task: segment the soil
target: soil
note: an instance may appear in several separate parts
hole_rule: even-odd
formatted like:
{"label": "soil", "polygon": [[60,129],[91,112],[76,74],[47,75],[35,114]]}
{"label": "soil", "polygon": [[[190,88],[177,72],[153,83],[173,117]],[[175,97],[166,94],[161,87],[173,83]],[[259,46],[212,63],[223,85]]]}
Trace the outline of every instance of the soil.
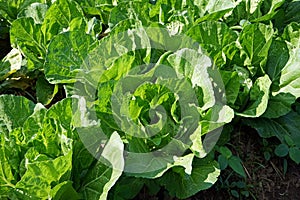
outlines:
{"label": "soil", "polygon": [[[249,193],[249,197],[241,196],[238,198],[234,198],[230,191],[237,188],[224,187],[220,181],[216,183],[213,187],[208,190],[201,192],[188,200],[192,200],[200,199],[207,200],[230,199],[247,199],[270,200],[296,200],[300,199],[300,165],[287,158],[280,158],[272,154],[270,161],[265,159],[264,154],[268,149],[274,150],[276,143],[279,144],[276,139],[268,139],[269,144],[265,147],[262,139],[255,130],[246,127],[246,131],[238,131],[231,140],[232,146],[231,150],[242,159],[244,168],[247,175],[246,179],[241,178],[236,175],[229,179],[229,182],[239,181],[243,181],[247,184],[246,188],[239,189],[240,191],[247,190]],[[221,175],[222,179],[226,179],[231,170],[224,170]],[[286,173],[284,169],[284,163],[286,163]],[[272,149],[271,143],[274,147]]]}
{"label": "soil", "polygon": [[5,38],[7,39],[0,39],[0,60],[8,54],[11,49],[11,47],[10,43],[9,38]]}

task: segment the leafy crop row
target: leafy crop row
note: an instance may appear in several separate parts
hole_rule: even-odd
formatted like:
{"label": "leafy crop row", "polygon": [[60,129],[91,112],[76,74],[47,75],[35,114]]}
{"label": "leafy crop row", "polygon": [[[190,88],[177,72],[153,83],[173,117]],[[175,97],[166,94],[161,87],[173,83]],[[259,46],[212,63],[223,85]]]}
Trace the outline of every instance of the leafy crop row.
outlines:
{"label": "leafy crop row", "polygon": [[[262,138],[277,137],[281,143],[276,150],[278,156],[289,156],[294,161],[300,164],[300,106],[297,100],[300,94],[300,0],[226,0],[222,1],[208,0],[159,0],[155,1],[97,0],[0,0],[0,39],[9,37],[12,49],[0,62],[0,138],[0,199],[133,199],[144,185],[154,194],[163,186],[173,197],[186,198],[210,187],[216,182],[220,173],[219,163],[215,159],[215,145],[224,125],[230,126],[240,122],[256,129]],[[239,173],[244,175],[239,159],[222,147],[217,149],[225,161]]]}

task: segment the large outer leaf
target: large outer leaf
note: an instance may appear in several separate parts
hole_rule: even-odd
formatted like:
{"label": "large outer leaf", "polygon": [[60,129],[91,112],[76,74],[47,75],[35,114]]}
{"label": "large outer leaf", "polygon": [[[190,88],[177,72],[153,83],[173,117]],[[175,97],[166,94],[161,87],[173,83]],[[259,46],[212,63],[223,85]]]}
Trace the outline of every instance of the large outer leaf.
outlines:
{"label": "large outer leaf", "polygon": [[292,108],[291,109],[291,105],[295,102],[296,99],[292,94],[288,93],[280,93],[278,94],[270,97],[268,101],[268,105],[266,111],[262,116],[262,117],[271,118],[277,118],[286,114],[290,112]]}
{"label": "large outer leaf", "polygon": [[257,130],[261,137],[265,138],[276,137],[280,140],[282,144],[288,144],[290,147],[290,157],[297,163],[299,162],[298,158],[294,155],[295,152],[299,152],[300,144],[300,136],[299,131],[300,127],[300,123],[299,106],[297,108],[296,106],[297,112],[292,111],[286,115],[283,116],[275,119],[262,118],[258,119],[246,120],[244,122]]}
{"label": "large outer leaf", "polygon": [[193,195],[202,190],[208,189],[210,187],[217,181],[217,177],[219,176],[220,172],[218,164],[216,161],[212,161],[207,158],[205,159],[198,159],[193,165],[193,169],[191,175],[186,174],[182,168],[177,168],[175,172],[175,170],[169,170],[164,176],[159,179],[160,184],[168,190],[170,194],[177,197],[181,199],[187,198]]}
{"label": "large outer leaf", "polygon": [[254,24],[250,24],[245,26],[239,36],[239,41],[241,46],[242,56],[245,55],[244,59],[244,65],[248,66],[248,68],[252,74],[253,75],[254,75],[258,72],[265,72],[264,68],[267,60],[268,53],[272,40],[273,33],[274,31],[271,27],[264,24],[258,23]]}
{"label": "large outer leaf", "polygon": [[299,11],[300,7],[300,1],[298,0],[291,0],[293,1],[289,2],[287,7],[285,11],[285,23],[288,24],[292,22],[296,22],[300,23],[300,15]]}
{"label": "large outer leaf", "polygon": [[226,57],[230,57],[230,55],[226,54],[225,55],[226,47],[227,47],[232,43],[236,41],[237,37],[236,33],[231,30],[225,23],[212,21],[207,21],[199,24],[195,26],[188,30],[187,35],[199,43],[207,52],[213,59],[216,66],[220,67],[224,64],[226,63]]}
{"label": "large outer leaf", "polygon": [[272,81],[278,81],[279,77],[280,79],[282,69],[284,68],[288,61],[290,56],[289,53],[289,51],[285,42],[284,41],[274,40],[271,45],[270,48],[266,65],[266,71]]}
{"label": "large outer leaf", "polygon": [[46,53],[46,48],[42,31],[41,30],[41,25],[37,24],[35,24],[34,20],[31,18],[21,18],[14,21],[11,26],[10,35],[11,42],[14,46],[19,47],[28,59],[28,64],[27,64],[29,69],[35,69],[42,68],[44,61]]}
{"label": "large outer leaf", "polygon": [[[272,81],[272,85],[271,89],[274,91],[271,96],[268,103],[268,107],[266,111],[263,116],[270,118],[276,118],[286,114],[291,110],[291,106],[295,101],[297,94],[291,91],[290,87],[293,87],[295,81],[290,79],[291,83],[284,86],[283,82],[287,78],[286,74],[290,74],[288,71],[292,70],[294,74],[296,68],[291,66],[296,64],[294,59],[298,57],[293,55],[295,50],[294,51],[292,47],[288,48],[287,44],[283,41],[276,40],[272,42],[269,52],[266,67],[266,71]],[[286,32],[284,36],[288,40],[293,41],[294,45],[298,43],[297,41],[300,35],[297,35],[297,30],[295,33],[293,30],[294,25],[291,25],[286,28]]]}
{"label": "large outer leaf", "polygon": [[[72,99],[66,99],[51,107],[48,111],[38,103],[33,113],[33,108],[34,104],[22,97],[10,96],[1,96],[1,100],[5,100],[5,102],[1,102],[0,107],[5,111],[2,115],[9,126],[8,130],[14,129],[9,133],[8,139],[2,140],[5,134],[1,134],[1,148],[0,156],[1,162],[5,168],[1,170],[2,174],[1,178],[3,186],[10,187],[10,190],[3,194],[12,199],[47,198],[52,195],[55,195],[63,185],[56,187],[57,184],[69,180],[71,176],[72,164],[72,149],[73,141],[77,138],[72,126]],[[11,178],[8,177],[11,172],[13,172],[15,177],[21,178],[10,183]],[[10,173],[6,164],[8,161],[12,169]],[[55,191],[51,190],[55,186]],[[4,110],[3,105],[6,105]]]}
{"label": "large outer leaf", "polygon": [[0,119],[0,134],[5,134],[8,138],[8,133],[10,132],[15,128],[22,127],[26,119],[33,113],[34,107],[34,103],[23,97],[18,97],[11,95],[2,95],[4,96],[0,96],[0,114],[1,112]]}
{"label": "large outer leaf", "polygon": [[88,35],[81,31],[72,31],[70,32],[62,33],[53,39],[49,45],[45,66],[45,74],[48,81],[53,84],[60,83],[71,83],[76,81],[75,77],[80,70],[88,70],[88,64],[86,59],[88,54],[96,47],[97,43],[93,40],[92,36]]}
{"label": "large outer leaf", "polygon": [[42,26],[43,33],[45,37],[45,42],[48,43],[53,37],[61,32],[68,30],[72,30],[75,28],[79,29],[84,28],[81,26],[86,24],[84,22],[80,23],[75,23],[75,27],[72,27],[72,23],[79,20],[85,20],[83,13],[80,6],[74,1],[70,0],[56,0],[50,7],[47,12],[44,19]]}
{"label": "large outer leaf", "polygon": [[44,20],[44,18],[48,8],[48,6],[47,4],[39,3],[34,3],[24,9],[18,14],[18,18],[23,17],[29,17],[33,18],[36,24],[42,24]]}
{"label": "large outer leaf", "polygon": [[90,169],[86,176],[83,180],[83,185],[81,189],[84,199],[95,200],[103,200],[107,199],[108,192],[111,188],[116,182],[121,175],[124,167],[124,160],[123,155],[124,145],[120,137],[116,131],[111,136],[104,149],[101,155],[102,156],[93,168]]}
{"label": "large outer leaf", "polygon": [[197,0],[193,2],[199,9],[199,12],[200,18],[197,19],[196,22],[197,23],[207,20],[216,20],[222,17],[227,13],[231,11],[231,10],[235,8],[235,2],[232,0],[203,0],[205,1],[199,0]]}
{"label": "large outer leaf", "polygon": [[300,137],[299,132],[300,116],[298,113],[291,111],[290,113],[286,115],[279,118],[273,119],[264,118],[258,119],[244,120],[244,122],[257,130],[261,137],[265,138],[269,138],[275,136],[283,143],[285,143],[285,136],[287,136],[291,138],[294,143],[297,147],[300,147]]}
{"label": "large outer leaf", "polygon": [[44,2],[44,0],[0,0],[0,15],[2,16],[11,23],[13,22],[13,20],[17,19],[17,14],[18,16],[19,12],[32,3],[37,2]]}
{"label": "large outer leaf", "polygon": [[71,172],[72,166],[72,152],[70,151],[67,155],[45,161],[31,163],[26,166],[27,170],[25,174],[22,176],[20,181],[16,184],[16,188],[19,190],[14,193],[21,193],[23,197],[23,193],[34,198],[46,198],[50,195],[53,182],[68,180]]}

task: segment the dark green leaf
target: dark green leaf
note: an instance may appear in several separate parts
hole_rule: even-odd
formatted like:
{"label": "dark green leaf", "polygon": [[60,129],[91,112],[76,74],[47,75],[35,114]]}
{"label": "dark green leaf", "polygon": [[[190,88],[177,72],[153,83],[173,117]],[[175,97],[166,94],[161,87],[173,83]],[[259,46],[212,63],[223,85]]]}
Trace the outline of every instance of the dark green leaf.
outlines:
{"label": "dark green leaf", "polygon": [[278,145],[275,149],[275,154],[280,157],[282,157],[286,156],[289,152],[289,147],[285,144],[282,144]]}
{"label": "dark green leaf", "polygon": [[298,164],[300,163],[300,149],[297,147],[292,147],[291,149],[290,147],[289,154],[290,158]]}
{"label": "dark green leaf", "polygon": [[233,156],[229,158],[228,161],[228,165],[237,173],[243,177],[246,178],[246,176],[243,166],[242,166],[240,158],[237,157],[237,156]]}

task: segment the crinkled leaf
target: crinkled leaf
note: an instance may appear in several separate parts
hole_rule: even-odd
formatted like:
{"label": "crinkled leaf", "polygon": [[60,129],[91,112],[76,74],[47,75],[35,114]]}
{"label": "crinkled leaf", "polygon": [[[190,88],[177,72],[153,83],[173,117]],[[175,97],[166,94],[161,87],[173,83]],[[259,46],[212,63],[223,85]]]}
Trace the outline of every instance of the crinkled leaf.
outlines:
{"label": "crinkled leaf", "polygon": [[42,24],[44,20],[45,15],[48,9],[48,5],[47,4],[39,3],[32,3],[32,4],[24,9],[18,14],[18,18],[25,17],[29,17],[33,18],[35,23],[38,24]]}
{"label": "crinkled leaf", "polygon": [[229,57],[229,56],[226,51],[226,48],[232,43],[236,41],[237,37],[236,33],[229,28],[225,23],[221,22],[209,21],[205,21],[195,26],[188,30],[187,35],[196,41],[207,51],[208,55],[212,57],[215,65],[219,67],[226,63],[226,56]]}
{"label": "crinkled leaf", "polygon": [[18,14],[25,8],[31,4],[31,3],[38,2],[44,2],[41,0],[1,0],[0,3],[0,15],[2,16],[11,23],[12,23],[13,20],[17,19]]}
{"label": "crinkled leaf", "polygon": [[22,176],[20,181],[16,184],[17,192],[24,193],[34,198],[46,198],[50,196],[51,192],[51,183],[59,181],[68,180],[70,177],[72,166],[72,152],[70,151],[67,155],[56,158],[52,160],[37,162],[28,164],[26,173]]}
{"label": "crinkled leaf", "polygon": [[241,52],[244,59],[244,65],[248,66],[249,71],[254,75],[258,72],[262,72],[266,71],[264,69],[266,64],[268,53],[272,40],[274,30],[271,27],[261,23],[257,23],[255,24],[250,24],[244,27],[242,31],[239,36],[239,42],[241,46]]}
{"label": "crinkled leaf", "polygon": [[31,18],[20,18],[16,20],[11,24],[10,34],[11,44],[17,48],[20,48],[21,50],[28,59],[27,67],[31,70],[36,69],[42,68],[44,61],[46,53],[46,48],[44,39],[40,24],[35,24],[34,20]]}
{"label": "crinkled leaf", "polygon": [[1,134],[5,134],[6,136],[15,128],[22,127],[27,118],[33,113],[34,109],[34,103],[27,99],[23,97],[19,97],[11,95],[2,95],[4,96],[0,96],[0,130]]}
{"label": "crinkled leaf", "polygon": [[86,34],[81,31],[73,31],[60,34],[53,39],[49,45],[45,66],[45,74],[48,81],[53,84],[60,83],[71,83],[76,81],[76,76],[79,71],[85,70],[89,69],[89,64],[87,60],[87,55],[95,48],[97,44],[91,36]]}
{"label": "crinkled leaf", "polygon": [[[83,20],[85,20],[83,13],[80,6],[74,1],[70,0],[56,0],[49,8],[45,16],[41,29],[43,33],[45,38],[45,42],[48,43],[53,37],[62,32],[64,32],[71,29],[72,24],[72,23],[77,22],[79,17]],[[81,24],[78,24],[77,27],[79,29],[81,28]],[[73,27],[72,27],[73,30],[75,28]]]}
{"label": "crinkled leaf", "polygon": [[210,0],[200,1],[202,0],[197,0],[192,2],[199,8],[199,12],[200,18],[195,21],[198,23],[207,20],[216,20],[222,17],[227,13],[231,11],[231,10],[235,8],[235,2],[231,0],[220,1]]}
{"label": "crinkled leaf", "polygon": [[124,162],[123,153],[124,145],[120,137],[117,132],[114,132],[105,147],[102,153],[102,156],[95,166],[89,170],[86,176],[83,181],[83,185],[81,191],[83,195],[84,199],[99,200],[97,199],[103,200],[107,199],[108,192],[111,188],[116,182],[121,175],[124,167]]}
{"label": "crinkled leaf", "polygon": [[[218,175],[219,176],[220,172],[218,164],[216,161],[212,161],[207,158],[205,159],[197,159],[193,165],[193,169],[191,175],[186,174],[182,168],[177,168],[176,171],[170,169],[164,176],[159,179],[159,183],[167,189],[171,195],[182,199],[187,198],[193,195],[202,190],[209,189],[217,180]],[[177,183],[175,184],[169,184],[171,183]]]}

